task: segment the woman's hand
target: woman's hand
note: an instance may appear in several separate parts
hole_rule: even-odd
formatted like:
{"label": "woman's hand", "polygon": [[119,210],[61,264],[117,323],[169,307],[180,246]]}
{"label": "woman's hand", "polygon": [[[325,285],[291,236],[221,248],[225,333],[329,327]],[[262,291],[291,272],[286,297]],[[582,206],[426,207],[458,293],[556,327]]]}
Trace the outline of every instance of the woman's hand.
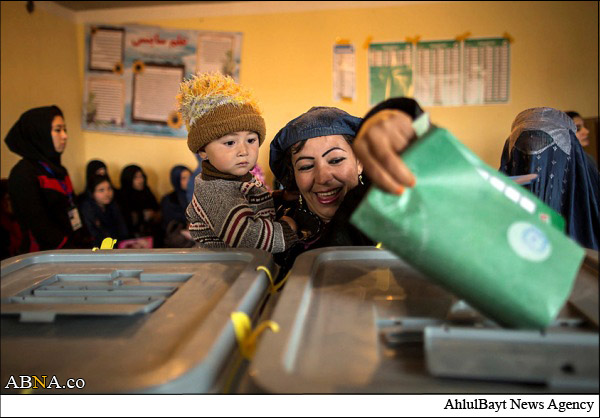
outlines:
{"label": "woman's hand", "polygon": [[405,187],[413,187],[416,181],[413,174],[398,155],[415,137],[415,132],[412,125],[412,118],[407,114],[398,110],[384,109],[371,117],[363,124],[353,143],[353,150],[363,166],[365,172],[375,185],[390,193],[401,194]]}

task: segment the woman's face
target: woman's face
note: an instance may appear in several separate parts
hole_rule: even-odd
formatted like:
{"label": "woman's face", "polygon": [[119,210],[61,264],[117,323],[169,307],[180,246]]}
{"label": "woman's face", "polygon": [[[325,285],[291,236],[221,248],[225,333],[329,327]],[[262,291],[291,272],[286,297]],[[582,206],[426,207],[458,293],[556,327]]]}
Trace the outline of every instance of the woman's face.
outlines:
{"label": "woman's face", "polygon": [[326,222],[330,220],[336,212],[347,192],[358,184],[358,177],[362,172],[362,166],[355,156],[351,147],[341,135],[331,135],[308,139],[303,148],[292,156],[295,180],[302,196],[310,210]]}
{"label": "woman's face", "polygon": [[113,189],[108,181],[103,181],[97,185],[94,189],[93,197],[96,202],[101,206],[105,206],[111,203],[113,198]]}
{"label": "woman's face", "polygon": [[145,185],[144,177],[141,171],[137,171],[134,176],[133,179],[132,186],[134,190],[141,191],[144,189],[144,183]]}
{"label": "woman's face", "polygon": [[180,185],[181,189],[185,191],[187,188],[188,182],[190,178],[191,174],[192,173],[188,170],[184,170],[181,172],[180,179]]}
{"label": "woman's face", "polygon": [[51,134],[54,148],[60,155],[65,150],[67,141],[67,134],[66,125],[64,120],[62,116],[56,115],[53,120],[51,127]]}
{"label": "woman's face", "polygon": [[588,134],[589,136],[589,130],[585,127],[583,119],[580,117],[574,117],[573,120],[577,128],[576,135],[577,138],[581,144],[581,145],[585,147],[585,146],[589,145]]}

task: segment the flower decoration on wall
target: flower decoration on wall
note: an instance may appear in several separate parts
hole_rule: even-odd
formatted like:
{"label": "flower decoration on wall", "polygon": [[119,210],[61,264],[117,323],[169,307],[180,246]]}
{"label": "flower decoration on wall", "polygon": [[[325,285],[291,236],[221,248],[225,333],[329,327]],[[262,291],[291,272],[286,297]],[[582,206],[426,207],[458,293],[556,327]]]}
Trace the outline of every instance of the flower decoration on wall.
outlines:
{"label": "flower decoration on wall", "polygon": [[120,62],[119,62],[115,64],[113,68],[113,72],[116,74],[121,75],[123,74],[123,64]]}
{"label": "flower decoration on wall", "polygon": [[176,111],[172,111],[169,115],[167,120],[167,124],[170,128],[175,129],[179,129],[182,125],[182,118],[180,113]]}
{"label": "flower decoration on wall", "polygon": [[145,69],[145,65],[143,61],[137,60],[133,62],[133,70],[134,74],[139,74],[143,73]]}

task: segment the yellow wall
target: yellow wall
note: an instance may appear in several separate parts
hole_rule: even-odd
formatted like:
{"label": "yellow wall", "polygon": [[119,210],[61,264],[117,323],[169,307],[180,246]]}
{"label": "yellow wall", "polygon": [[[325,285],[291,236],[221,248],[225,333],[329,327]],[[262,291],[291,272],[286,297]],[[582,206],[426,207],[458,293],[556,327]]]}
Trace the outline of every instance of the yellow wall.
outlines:
{"label": "yellow wall", "polygon": [[84,160],[86,156],[80,120],[82,91],[77,56],[77,40],[76,25],[70,20],[37,9],[30,15],[25,8],[25,2],[9,2],[1,1],[1,135],[1,177],[6,178],[15,164],[22,158],[10,151],[4,142],[5,136],[23,112],[31,108],[55,104],[61,108],[66,119],[69,138],[62,162],[69,169],[76,191],[84,187],[84,176],[79,168],[85,165]]}
{"label": "yellow wall", "polygon": [[[254,90],[262,105],[267,126],[267,141],[262,145],[259,164],[268,171],[268,142],[286,122],[315,105],[337,106],[359,117],[369,110],[367,94],[367,55],[362,46],[367,37],[372,36],[374,42],[404,40],[406,36],[420,35],[422,40],[450,39],[467,31],[474,37],[500,36],[507,31],[514,39],[511,49],[511,95],[509,104],[499,105],[427,108],[434,122],[449,129],[488,164],[498,168],[502,146],[516,114],[529,107],[550,106],[565,110],[575,109],[585,117],[598,116],[598,2],[408,2],[390,7],[380,7],[253,14],[245,14],[243,5],[234,16],[203,17],[203,13],[189,13],[190,18],[155,19],[145,18],[140,21],[139,14],[121,12],[120,21],[185,29],[243,32],[241,82]],[[194,168],[195,160],[188,150],[184,140],[160,137],[146,137],[87,132],[80,132],[79,114],[83,74],[84,35],[83,24],[76,25],[77,46],[70,37],[74,30],[70,24],[59,28],[57,19],[45,16],[39,26],[28,25],[28,16],[16,6],[6,6],[2,3],[2,137],[15,119],[30,104],[63,103],[72,137],[65,162],[70,170],[82,170],[89,159],[99,158],[108,163],[111,176],[117,181],[121,168],[130,163],[138,163],[146,169],[151,187],[158,196],[170,191],[169,170],[173,165],[182,163]],[[332,48],[337,37],[351,39],[357,50],[357,97],[354,103],[334,102],[332,98]],[[44,86],[44,92],[35,83],[30,96],[23,93],[41,69],[54,73],[59,86]],[[23,63],[31,52],[42,48],[62,54],[60,59],[42,60],[35,70]],[[31,31],[27,49],[21,53],[15,34],[26,27]],[[15,160],[2,153],[2,177],[6,176]],[[83,157],[78,160],[73,159],[75,141],[83,145]],[[60,42],[49,39],[48,34],[59,29]],[[5,83],[20,94],[5,95]],[[5,47],[15,58],[5,64]],[[36,46],[34,40],[43,39],[44,47]],[[5,29],[5,18],[11,27]],[[76,71],[73,62],[76,58],[78,62]],[[54,89],[60,94],[55,100]]]}

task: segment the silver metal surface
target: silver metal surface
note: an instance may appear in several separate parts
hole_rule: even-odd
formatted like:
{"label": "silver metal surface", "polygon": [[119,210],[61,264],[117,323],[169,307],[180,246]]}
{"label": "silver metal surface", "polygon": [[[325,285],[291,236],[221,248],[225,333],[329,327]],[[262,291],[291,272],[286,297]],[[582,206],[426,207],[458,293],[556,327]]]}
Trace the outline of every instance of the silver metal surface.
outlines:
{"label": "silver metal surface", "polygon": [[[232,311],[243,311],[253,319],[267,294],[269,281],[263,271],[256,271],[257,266],[262,265],[272,270],[274,266],[270,253],[254,250],[191,250],[110,250],[94,252],[85,250],[65,250],[36,253],[3,261],[0,285],[2,294],[1,343],[1,371],[2,393],[16,393],[16,389],[4,389],[10,376],[56,376],[61,383],[70,378],[83,378],[87,385],[77,393],[208,393],[218,391],[224,379],[224,373],[238,356],[237,344],[230,318]],[[76,393],[70,390],[39,390],[33,393]],[[107,296],[111,291],[123,292],[127,295]]]}
{"label": "silver metal surface", "polygon": [[[435,376],[427,369],[426,332],[429,328],[451,327],[476,331],[499,332],[500,339],[507,337],[504,330],[465,303],[435,284],[390,252],[369,247],[338,247],[309,251],[298,257],[270,318],[280,325],[280,333],[267,333],[261,337],[256,354],[249,367],[247,393],[519,393],[577,392],[590,389],[589,383],[574,379],[559,385],[557,380],[548,379],[531,383],[527,379],[499,378],[489,375],[481,379],[462,376],[456,378]],[[583,316],[566,305],[550,331],[560,333],[566,330],[574,336],[566,341],[564,348],[571,347],[587,365],[594,362],[588,357],[595,351],[589,344],[589,334],[598,338],[598,330]],[[454,367],[460,368],[463,363],[453,357]],[[511,355],[508,349],[502,355],[510,362]],[[520,345],[520,340],[509,340],[505,343]],[[550,351],[557,346],[553,342],[545,347]],[[477,354],[484,359],[489,357],[484,351]],[[476,342],[470,349],[477,352],[479,346]],[[464,355],[468,357],[469,351],[464,349]]]}

